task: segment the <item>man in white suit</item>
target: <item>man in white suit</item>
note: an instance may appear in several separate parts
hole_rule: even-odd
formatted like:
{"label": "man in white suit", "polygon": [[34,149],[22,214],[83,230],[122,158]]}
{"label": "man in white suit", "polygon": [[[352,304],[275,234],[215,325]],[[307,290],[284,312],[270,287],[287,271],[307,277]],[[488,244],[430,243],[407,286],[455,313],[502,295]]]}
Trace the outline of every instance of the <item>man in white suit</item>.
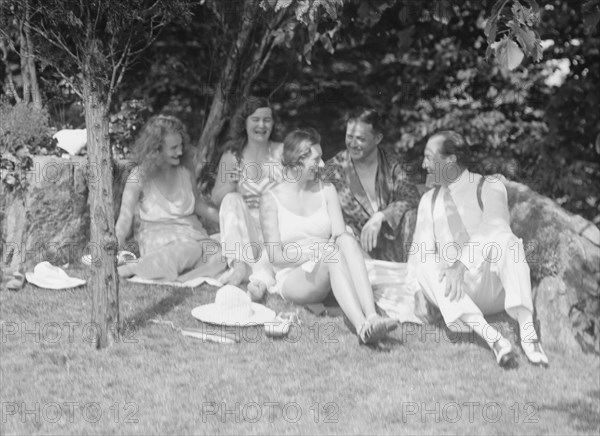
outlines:
{"label": "man in white suit", "polygon": [[500,366],[509,365],[515,356],[510,342],[485,320],[484,316],[505,311],[519,323],[522,350],[532,364],[547,366],[548,359],[542,348],[533,324],[533,309],[529,268],[526,261],[522,240],[513,235],[510,227],[506,188],[498,178],[483,177],[467,170],[465,165],[468,146],[462,136],[452,131],[443,131],[433,135],[426,144],[423,165],[436,186],[424,194],[419,203],[417,222],[409,264],[409,274],[414,286],[423,291],[429,301],[439,308],[448,327],[460,331],[471,329],[485,340],[493,351]]}

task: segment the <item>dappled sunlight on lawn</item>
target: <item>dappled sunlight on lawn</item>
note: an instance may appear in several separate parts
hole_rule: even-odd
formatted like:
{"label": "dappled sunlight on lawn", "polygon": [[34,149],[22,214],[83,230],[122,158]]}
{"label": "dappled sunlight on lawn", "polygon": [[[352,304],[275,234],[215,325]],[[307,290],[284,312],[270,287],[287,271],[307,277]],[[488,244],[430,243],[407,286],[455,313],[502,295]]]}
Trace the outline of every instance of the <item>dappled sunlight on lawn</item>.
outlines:
{"label": "dappled sunlight on lawn", "polygon": [[[91,292],[85,288],[68,291],[40,290],[28,285],[18,293],[1,292],[2,357],[0,366],[3,434],[38,434],[261,433],[437,433],[520,434],[598,432],[599,358],[587,355],[573,356],[549,347],[551,367],[546,370],[529,366],[521,353],[518,369],[507,371],[498,368],[489,349],[468,335],[458,336],[436,326],[404,325],[380,351],[361,346],[339,318],[318,318],[300,309],[301,326],[294,326],[285,340],[268,339],[261,328],[253,327],[239,332],[240,344],[221,345],[184,337],[178,328],[202,326],[189,314],[194,307],[214,301],[215,288],[205,286],[192,290],[125,283],[120,287],[121,317],[126,326],[122,341],[103,351],[93,350],[85,327],[91,316]],[[266,304],[277,311],[296,309],[273,295]],[[501,320],[499,326],[514,342],[511,325]]]}

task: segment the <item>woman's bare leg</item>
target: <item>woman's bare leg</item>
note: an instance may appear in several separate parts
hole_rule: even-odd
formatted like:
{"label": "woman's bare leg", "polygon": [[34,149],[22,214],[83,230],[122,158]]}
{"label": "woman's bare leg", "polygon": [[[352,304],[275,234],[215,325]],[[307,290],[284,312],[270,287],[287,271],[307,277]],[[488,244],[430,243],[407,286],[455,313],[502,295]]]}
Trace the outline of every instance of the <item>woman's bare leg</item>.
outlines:
{"label": "woman's bare leg", "polygon": [[343,233],[336,239],[336,247],[342,254],[341,258],[344,262],[352,280],[357,297],[364,313],[366,317],[376,314],[373,292],[368,276],[365,262],[360,247],[355,238],[348,233]]}
{"label": "woman's bare leg", "polygon": [[322,302],[331,288],[340,306],[357,330],[363,325],[366,319],[356,293],[348,268],[339,251],[327,258],[328,262],[321,262],[311,274],[298,267],[290,273],[283,284],[282,292],[285,299],[301,305]]}

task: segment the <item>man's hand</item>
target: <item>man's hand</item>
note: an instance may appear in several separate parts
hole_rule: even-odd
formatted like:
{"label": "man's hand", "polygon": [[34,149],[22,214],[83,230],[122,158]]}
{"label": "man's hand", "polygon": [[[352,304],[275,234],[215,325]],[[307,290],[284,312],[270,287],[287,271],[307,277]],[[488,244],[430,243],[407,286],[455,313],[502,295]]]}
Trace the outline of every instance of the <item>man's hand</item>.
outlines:
{"label": "man's hand", "polygon": [[380,212],[376,212],[367,222],[364,226],[361,232],[360,241],[362,246],[365,251],[369,252],[377,246],[377,242],[378,236],[380,232],[382,224],[385,219],[384,213]]}
{"label": "man's hand", "polygon": [[464,280],[464,274],[467,269],[463,263],[457,260],[452,266],[443,268],[439,275],[439,281],[441,282],[445,276],[446,280],[446,285],[445,296],[450,298],[450,301],[458,301],[463,297],[465,285]]}

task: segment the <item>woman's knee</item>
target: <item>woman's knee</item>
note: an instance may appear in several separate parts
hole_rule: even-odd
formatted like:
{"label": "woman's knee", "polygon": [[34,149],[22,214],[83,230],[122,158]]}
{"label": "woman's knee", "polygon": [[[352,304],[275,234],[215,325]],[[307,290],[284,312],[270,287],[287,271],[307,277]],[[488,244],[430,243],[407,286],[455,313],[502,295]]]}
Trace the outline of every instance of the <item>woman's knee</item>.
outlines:
{"label": "woman's knee", "polygon": [[330,287],[316,287],[308,289],[304,288],[299,292],[291,287],[284,286],[282,289],[282,295],[285,300],[293,302],[295,304],[301,305],[318,303],[323,301],[330,291]]}
{"label": "woman's knee", "polygon": [[226,194],[221,203],[221,204],[226,203],[236,203],[240,202],[244,203],[244,197],[238,192],[230,192]]}
{"label": "woman's knee", "polygon": [[337,268],[342,267],[346,259],[343,253],[343,249],[338,244],[334,244],[334,249],[330,252],[323,256],[323,263],[327,265],[328,269]]}
{"label": "woman's knee", "polygon": [[230,192],[224,196],[221,205],[221,209],[234,208],[243,205],[245,206],[245,202],[242,195],[237,192]]}
{"label": "woman's knee", "polygon": [[340,247],[343,246],[357,247],[357,241],[353,234],[347,231],[345,231],[335,236],[334,235],[333,242]]}

